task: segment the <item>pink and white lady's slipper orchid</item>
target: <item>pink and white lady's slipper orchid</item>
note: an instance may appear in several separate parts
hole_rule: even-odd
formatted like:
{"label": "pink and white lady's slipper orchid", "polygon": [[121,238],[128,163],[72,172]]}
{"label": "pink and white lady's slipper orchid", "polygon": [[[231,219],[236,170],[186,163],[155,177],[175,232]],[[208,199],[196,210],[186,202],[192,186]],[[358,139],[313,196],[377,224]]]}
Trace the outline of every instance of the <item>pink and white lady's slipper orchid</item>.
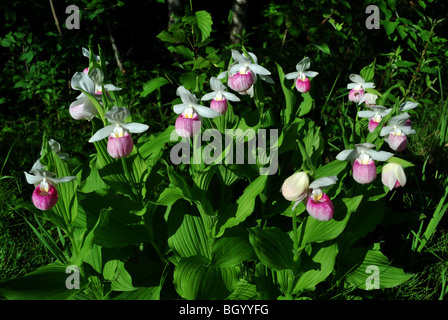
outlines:
{"label": "pink and white lady's slipper orchid", "polygon": [[88,141],[92,143],[108,137],[107,151],[114,158],[120,158],[127,157],[132,151],[134,145],[130,133],[141,133],[147,130],[149,126],[144,124],[131,122],[132,123],[124,123],[125,119],[130,116],[130,112],[127,108],[115,106],[105,113],[105,117],[112,124],[98,130]]}
{"label": "pink and white lady's slipper orchid", "polygon": [[347,89],[350,89],[349,96],[349,100],[356,103],[359,103],[363,97],[365,93],[365,89],[368,88],[375,88],[375,86],[373,82],[365,82],[364,78],[363,78],[359,75],[355,74],[351,74],[349,77],[352,82],[347,85]]}
{"label": "pink and white lady's slipper orchid", "polygon": [[401,165],[394,163],[388,163],[382,167],[381,180],[383,184],[391,190],[395,188],[397,188],[401,186],[405,186],[406,182],[406,176],[403,168]]}
{"label": "pink and white lady's slipper orchid", "polygon": [[362,118],[369,118],[368,128],[369,132],[373,132],[381,121],[383,117],[384,117],[392,111],[392,108],[387,109],[383,106],[376,105],[371,107],[371,110],[366,110],[360,111],[358,112],[358,116]]}
{"label": "pink and white lady's slipper orchid", "polygon": [[378,151],[371,149],[377,146],[373,144],[369,143],[363,143],[361,144],[356,144],[354,149],[349,149],[341,151],[335,158],[341,161],[351,160],[352,164],[352,174],[355,181],[361,184],[368,184],[374,181],[377,176],[377,172],[374,160],[379,161],[386,161],[394,155],[388,152],[382,151]]}
{"label": "pink and white lady's slipper orchid", "polygon": [[320,221],[328,221],[332,219],[334,214],[334,206],[331,200],[326,193],[321,190],[329,187],[337,182],[337,176],[331,176],[327,177],[320,178],[312,182],[309,186],[309,194],[306,205],[306,209],[309,214],[314,218]]}
{"label": "pink and white lady's slipper orchid", "polygon": [[176,120],[175,125],[175,129],[178,135],[184,138],[188,138],[192,137],[200,130],[201,124],[201,117],[209,118],[213,118],[217,117],[222,114],[217,111],[211,109],[211,108],[203,106],[198,104],[198,100],[194,94],[193,94],[184,87],[180,86],[175,93],[182,99],[182,104],[174,105],[173,109],[175,113],[179,115]]}
{"label": "pink and white lady's slipper orchid", "polygon": [[[76,72],[71,79],[71,87],[75,90],[83,90],[95,97],[99,101],[101,101],[102,95],[102,88],[103,88],[109,91],[117,91],[122,89],[110,84],[104,84],[104,73],[99,69],[95,67],[88,75],[85,69],[84,72]],[[88,97],[82,92],[76,99],[76,101],[72,102],[69,108],[70,115],[77,120],[85,119],[90,121],[98,113],[95,107]]]}
{"label": "pink and white lady's slipper orchid", "polygon": [[241,100],[235,95],[226,91],[226,88],[218,78],[212,77],[210,80],[210,86],[213,91],[204,95],[201,99],[203,101],[207,101],[211,100],[210,109],[214,110],[220,113],[220,114],[224,114],[227,110],[228,106],[227,100],[237,102]]}
{"label": "pink and white lady's slipper orchid", "polygon": [[[253,95],[252,88],[257,79],[258,74],[262,80],[269,82],[274,82],[270,77],[268,77],[271,73],[265,68],[259,65],[257,57],[253,53],[249,53],[248,52],[249,56],[244,55],[239,52],[235,50],[232,50],[232,56],[235,62],[231,65],[227,73],[229,74],[228,83],[229,87],[235,91],[241,94],[248,94],[251,96]],[[225,76],[226,72],[217,77],[221,78]]]}
{"label": "pink and white lady's slipper orchid", "polygon": [[30,172],[33,174],[25,172],[25,176],[28,183],[35,185],[35,189],[32,196],[32,202],[38,209],[43,210],[48,210],[52,208],[57,202],[59,196],[56,187],[58,183],[68,182],[77,178],[74,176],[56,178],[54,173],[42,170],[42,165],[37,161]]}
{"label": "pink and white lady's slipper orchid", "polygon": [[314,218],[321,221],[327,221],[332,219],[334,212],[334,207],[332,202],[330,199],[322,190],[336,183],[337,177],[335,176],[319,178],[310,184],[308,174],[304,172],[297,172],[286,179],[283,184],[281,190],[283,196],[286,200],[294,202],[292,209],[293,211],[301,201],[305,201],[306,211]]}
{"label": "pink and white lady's slipper orchid", "polygon": [[289,80],[294,79],[296,88],[300,93],[305,93],[309,91],[311,87],[311,84],[309,78],[313,78],[318,75],[318,72],[310,71],[306,71],[309,69],[311,61],[308,57],[303,58],[296,66],[296,72],[292,72],[285,75],[285,78]]}
{"label": "pink and white lady's slipper orchid", "polygon": [[385,140],[388,144],[391,149],[399,152],[404,151],[407,147],[407,135],[414,134],[417,132],[412,129],[410,125],[407,125],[407,121],[410,116],[406,112],[401,114],[390,119],[388,126],[383,127],[380,133],[381,136],[387,136]]}

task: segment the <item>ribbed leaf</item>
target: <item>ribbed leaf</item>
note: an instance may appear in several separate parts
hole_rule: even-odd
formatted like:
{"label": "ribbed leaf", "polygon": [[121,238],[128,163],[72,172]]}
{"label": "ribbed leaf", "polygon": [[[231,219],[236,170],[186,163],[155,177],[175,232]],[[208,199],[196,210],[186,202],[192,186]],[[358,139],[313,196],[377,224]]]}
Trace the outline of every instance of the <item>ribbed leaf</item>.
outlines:
{"label": "ribbed leaf", "polygon": [[266,184],[267,178],[268,180],[268,175],[261,175],[250,183],[246,188],[240,198],[236,202],[237,206],[235,211],[235,206],[227,206],[226,210],[219,216],[218,221],[214,229],[215,237],[219,237],[223,234],[226,229],[237,225],[244,221],[246,218],[252,214],[255,208],[255,201],[257,197],[263,190]]}
{"label": "ribbed leaf", "polygon": [[352,198],[336,199],[333,202],[335,210],[334,219],[327,221],[320,221],[309,216],[299,227],[298,230],[299,235],[303,233],[302,247],[303,246],[308,243],[317,242],[321,242],[333,239],[340,235],[345,228],[349,220],[352,213],[355,212],[361,202],[363,196],[361,195]]}
{"label": "ribbed leaf", "polygon": [[232,267],[218,267],[209,265],[210,261],[203,256],[194,256],[181,259],[174,270],[173,279],[174,284],[179,295],[185,299],[190,300],[199,300],[224,299],[232,293],[236,289],[240,274],[240,269],[238,266]]}

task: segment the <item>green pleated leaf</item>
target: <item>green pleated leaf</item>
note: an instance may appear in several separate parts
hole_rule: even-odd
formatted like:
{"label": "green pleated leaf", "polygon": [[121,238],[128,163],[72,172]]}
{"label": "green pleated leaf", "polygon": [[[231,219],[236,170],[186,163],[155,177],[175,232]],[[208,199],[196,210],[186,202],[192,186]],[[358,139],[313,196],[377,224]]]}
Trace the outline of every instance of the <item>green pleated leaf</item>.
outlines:
{"label": "green pleated leaf", "polygon": [[303,290],[312,289],[318,284],[326,279],[332,272],[334,268],[335,263],[338,252],[338,247],[337,242],[328,246],[316,246],[312,251],[310,255],[313,263],[317,265],[312,267],[311,270],[304,272],[299,278],[294,289],[296,293]]}
{"label": "green pleated leaf", "polygon": [[229,233],[225,234],[220,238],[214,241],[212,248],[212,259],[211,263],[214,265],[224,267],[228,267],[237,265],[245,261],[255,260],[256,256],[253,248],[249,240],[248,232],[247,234],[246,230],[244,233]]}
{"label": "green pleated leaf", "polygon": [[173,282],[178,293],[183,298],[189,300],[205,300],[224,299],[232,293],[236,288],[238,284],[241,269],[237,266],[233,267],[219,267],[210,265],[210,260],[203,256],[193,256],[181,259],[175,268],[173,276]]}
{"label": "green pleated leaf", "polygon": [[349,220],[352,213],[355,212],[361,202],[363,196],[361,195],[352,198],[336,199],[333,200],[335,211],[333,220],[327,221],[320,221],[309,216],[298,228],[298,233],[303,235],[302,246],[308,243],[317,242],[321,242],[333,239],[340,235],[345,228]]}
{"label": "green pleated leaf", "polygon": [[236,202],[236,206],[228,205],[219,217],[214,229],[215,237],[220,237],[224,232],[228,228],[234,227],[244,221],[248,217],[252,214],[255,208],[255,201],[265,187],[268,175],[261,175],[250,183],[246,188],[240,198]]}
{"label": "green pleated leaf", "polygon": [[363,248],[358,248],[348,252],[345,256],[347,257],[345,263],[349,263],[354,260],[360,260],[361,262],[358,267],[349,273],[345,279],[345,285],[348,287],[354,287],[362,289],[368,289],[391,288],[399,285],[410,279],[414,275],[405,272],[402,268],[395,267],[384,254],[377,250],[367,250]]}
{"label": "green pleated leaf", "polygon": [[278,228],[268,228],[260,229],[259,227],[249,228],[249,239],[254,249],[257,256],[263,264],[273,270],[278,271],[284,270],[286,269],[295,270],[293,259],[293,242],[289,235]]}
{"label": "green pleated leaf", "polygon": [[[10,300],[64,300],[69,298],[80,290],[74,289],[67,289],[66,282],[71,273],[66,273],[67,266],[59,263],[53,263],[38,269],[24,276],[9,280],[0,282],[0,295],[1,295]],[[80,283],[80,288],[83,286]]]}
{"label": "green pleated leaf", "polygon": [[168,237],[168,244],[178,258],[200,255],[206,257],[207,259],[211,259],[211,254],[209,246],[209,241],[204,224],[200,216],[192,214],[193,208],[183,201],[178,201],[171,209],[167,222],[169,239]]}

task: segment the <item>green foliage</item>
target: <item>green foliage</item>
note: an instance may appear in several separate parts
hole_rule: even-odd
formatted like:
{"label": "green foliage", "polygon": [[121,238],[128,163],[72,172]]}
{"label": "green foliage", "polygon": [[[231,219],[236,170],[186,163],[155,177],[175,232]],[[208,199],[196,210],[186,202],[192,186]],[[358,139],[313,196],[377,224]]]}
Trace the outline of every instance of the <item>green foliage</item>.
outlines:
{"label": "green foliage", "polygon": [[[219,19],[205,9],[194,11],[191,5],[167,27],[154,33],[154,52],[149,71],[137,68],[128,60],[124,71],[106,63],[114,56],[92,32],[87,40],[78,35],[80,42],[64,40],[59,34],[48,32],[42,41],[28,23],[16,27],[18,4],[4,5],[10,29],[0,37],[0,44],[10,52],[3,71],[8,83],[2,83],[0,88],[4,94],[0,104],[10,111],[12,101],[16,100],[20,108],[33,101],[31,114],[19,116],[14,128],[2,128],[9,135],[24,129],[30,151],[13,154],[17,147],[13,143],[4,159],[1,181],[8,179],[3,170],[21,156],[18,182],[37,159],[57,177],[76,176],[76,180],[56,185],[60,197],[52,209],[40,212],[29,202],[32,187],[20,189],[25,198],[0,199],[10,215],[24,211],[35,216],[25,222],[54,260],[21,277],[0,279],[0,294],[8,299],[270,299],[339,298],[349,292],[355,297],[366,298],[371,265],[379,269],[379,291],[399,287],[414,277],[415,261],[434,237],[446,214],[446,167],[442,151],[447,141],[446,87],[442,76],[447,57],[444,47],[446,40],[440,29],[446,20],[428,17],[424,9],[430,2],[420,1],[413,17],[398,14],[404,5],[401,1],[378,2],[381,13],[381,30],[366,30],[363,7],[377,2],[324,1],[316,0],[306,4],[301,1],[284,4],[263,2],[262,19],[254,29],[259,35],[255,40],[250,30],[246,30],[243,44],[230,44],[220,38]],[[179,165],[172,164],[171,153],[179,141],[173,135],[176,116],[171,108],[181,102],[175,90],[181,85],[199,98],[211,91],[209,78],[218,76],[232,64],[230,48],[257,55],[257,63],[271,71],[270,78],[258,77],[251,94],[238,94],[240,102],[230,102],[225,114],[213,119],[202,118],[202,133],[212,128],[221,134],[222,141],[209,141],[204,135],[182,140],[190,151]],[[406,186],[390,190],[381,183],[383,164],[377,163],[378,178],[368,186],[353,182],[349,162],[334,159],[338,153],[359,143],[373,143],[381,150],[391,151],[380,132],[382,125],[399,113],[398,107],[405,101],[417,101],[418,109],[408,111],[418,134],[409,138],[409,148],[386,162],[402,165],[408,178]],[[337,175],[337,182],[324,190],[334,204],[334,217],[329,221],[320,221],[309,215],[305,200],[296,206],[279,192],[285,179],[298,171],[307,172],[311,180]],[[101,101],[91,93],[82,91],[99,113],[92,121],[73,124],[67,108],[76,97],[68,83],[74,68],[100,68],[107,80],[122,87],[122,91],[102,91]],[[132,134],[134,146],[127,158],[115,159],[110,156],[105,139],[89,144],[87,139],[110,123],[104,116],[113,106],[128,107],[133,116],[125,122],[147,123],[150,129],[139,135]],[[348,77],[352,72],[377,85],[365,91],[378,95],[377,103],[392,109],[374,132],[367,131],[368,120],[357,117],[364,106],[347,102]],[[311,69],[320,73],[312,79],[310,92],[299,93],[291,80],[284,78],[304,56],[311,56]],[[122,10],[125,2],[84,1],[86,21],[112,23],[113,10]],[[81,282],[79,290],[66,288],[67,266],[79,266]],[[61,159],[47,141],[50,136],[62,142],[64,151],[70,153],[70,159]],[[279,139],[267,141],[264,150],[256,131],[275,129]],[[243,162],[226,162],[226,156],[235,157],[233,143],[244,147]],[[62,42],[45,59],[44,45],[56,39]],[[273,161],[275,150],[278,156],[274,174],[266,174],[266,160]],[[194,160],[212,150],[216,160],[209,163]],[[32,135],[31,119],[35,114],[40,130]],[[82,60],[80,47],[90,47],[90,56]],[[385,40],[378,49],[371,46],[378,38]],[[56,230],[57,236],[48,230],[47,223]],[[251,154],[249,145],[258,142]],[[440,296],[446,294],[445,282]],[[193,145],[194,139],[199,139],[200,145]]]}

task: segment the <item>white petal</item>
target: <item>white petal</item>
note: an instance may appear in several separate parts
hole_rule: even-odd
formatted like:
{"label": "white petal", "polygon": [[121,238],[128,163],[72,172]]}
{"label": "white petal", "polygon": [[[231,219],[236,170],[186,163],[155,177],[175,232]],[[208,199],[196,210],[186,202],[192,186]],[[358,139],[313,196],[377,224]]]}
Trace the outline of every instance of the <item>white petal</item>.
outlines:
{"label": "white petal", "polygon": [[112,123],[116,124],[120,124],[124,122],[130,115],[130,111],[126,107],[122,107],[114,106],[111,109],[106,112],[105,117],[107,119]]}
{"label": "white petal", "polygon": [[353,89],[357,87],[358,85],[355,83],[350,83],[347,85],[347,89]]}
{"label": "white petal", "polygon": [[389,152],[382,151],[378,151],[369,149],[364,151],[366,153],[373,159],[378,161],[382,161],[382,162],[386,161],[393,156],[393,154]]}
{"label": "white petal", "polygon": [[259,75],[260,79],[270,84],[274,84],[275,83],[273,79],[269,76],[265,75]]}
{"label": "white petal", "polygon": [[358,112],[358,117],[365,118],[370,118],[374,116],[375,116],[375,112],[367,110],[363,110]]}
{"label": "white petal", "polygon": [[394,174],[396,178],[400,184],[401,186],[405,186],[406,182],[406,176],[404,171],[402,167],[401,166],[398,166],[394,167]]}
{"label": "white petal", "polygon": [[234,94],[229,92],[222,92],[222,95],[228,100],[236,102],[240,101],[240,98]]}
{"label": "white petal", "polygon": [[367,83],[363,83],[362,86],[364,89],[367,88],[375,88],[375,84],[373,82],[369,82]]}
{"label": "white petal", "polygon": [[185,104],[178,104],[173,106],[173,110],[176,114],[180,114],[184,112],[187,107],[187,105]]}
{"label": "white petal", "polygon": [[354,149],[348,149],[340,152],[336,157],[337,160],[343,161],[355,159],[358,155],[358,151]]}
{"label": "white petal", "polygon": [[257,64],[250,64],[249,66],[252,71],[257,74],[262,75],[269,75],[272,73],[265,68]]}
{"label": "white petal", "polygon": [[402,132],[403,133],[406,135],[416,134],[416,131],[408,126],[401,126],[400,129]]}
{"label": "white petal", "polygon": [[194,105],[194,110],[201,116],[207,118],[213,118],[217,117],[221,115],[220,113],[208,107],[198,105]]}
{"label": "white petal", "polygon": [[309,186],[309,188],[315,189],[318,188],[326,188],[336,183],[338,179],[337,180],[337,176],[333,175],[335,176],[323,177],[318,179],[312,182]]}
{"label": "white petal", "polygon": [[111,91],[118,91],[123,89],[121,88],[117,87],[112,84],[105,84],[104,87],[106,90]]}
{"label": "white petal", "polygon": [[356,74],[350,74],[349,77],[350,80],[356,84],[362,84],[360,83],[364,84],[365,82],[364,77],[363,79],[360,75]]}
{"label": "white petal", "polygon": [[30,173],[24,172],[25,174],[26,179],[29,184],[36,184],[40,183],[43,179],[43,177],[29,174]]}
{"label": "white petal", "polygon": [[307,71],[303,72],[305,76],[309,78],[313,78],[318,75],[318,72],[310,71]]}
{"label": "white petal", "polygon": [[285,75],[286,80],[287,79],[290,80],[295,79],[299,76],[299,72],[292,72]]}
{"label": "white petal", "polygon": [[239,64],[236,64],[232,65],[228,71],[229,75],[232,75],[240,71],[240,69],[245,67],[245,65],[243,64],[237,63]]}
{"label": "white petal", "polygon": [[213,76],[210,80],[210,86],[213,91],[225,91],[226,88],[218,78],[214,77]]}
{"label": "white petal", "polygon": [[69,182],[77,178],[76,176],[66,176],[68,177],[52,178],[48,178],[46,179],[56,184],[59,183]]}
{"label": "white petal", "polygon": [[218,75],[218,77],[216,78],[220,79],[224,79],[227,75],[228,72],[226,71],[222,72]]}
{"label": "white petal", "polygon": [[310,68],[310,64],[311,62],[309,58],[310,57],[306,57],[300,61],[296,66],[296,70],[299,72],[302,72]]}
{"label": "white petal", "polygon": [[111,135],[116,125],[109,125],[105,127],[98,130],[89,140],[90,143],[92,143],[103,139],[106,138]]}
{"label": "white petal", "polygon": [[121,124],[121,127],[125,128],[127,130],[132,133],[141,133],[145,131],[149,128],[149,126],[144,124],[138,123],[124,123],[126,124]]}
{"label": "white petal", "polygon": [[369,143],[359,143],[361,144],[356,144],[355,147],[361,149],[368,149],[375,148],[376,146],[375,144]]}
{"label": "white petal", "polygon": [[245,61],[243,55],[239,52],[236,50],[232,50],[232,57],[235,61],[240,62],[240,63]]}
{"label": "white petal", "polygon": [[400,105],[399,109],[401,112],[406,111],[412,109],[413,109],[418,106],[418,103],[414,102],[413,102],[408,101]]}
{"label": "white petal", "polygon": [[211,92],[206,94],[200,99],[203,101],[208,101],[213,99],[217,94],[216,92]]}
{"label": "white petal", "polygon": [[386,126],[381,129],[380,136],[385,136],[390,134],[394,129],[394,127],[392,126]]}
{"label": "white petal", "polygon": [[89,50],[83,47],[82,49],[82,53],[85,57],[89,58],[90,57],[90,53]]}
{"label": "white petal", "polygon": [[79,90],[79,88],[89,93],[93,93],[95,90],[95,84],[94,82],[89,76],[82,72],[76,72],[73,76],[71,80],[71,87],[75,90]]}

